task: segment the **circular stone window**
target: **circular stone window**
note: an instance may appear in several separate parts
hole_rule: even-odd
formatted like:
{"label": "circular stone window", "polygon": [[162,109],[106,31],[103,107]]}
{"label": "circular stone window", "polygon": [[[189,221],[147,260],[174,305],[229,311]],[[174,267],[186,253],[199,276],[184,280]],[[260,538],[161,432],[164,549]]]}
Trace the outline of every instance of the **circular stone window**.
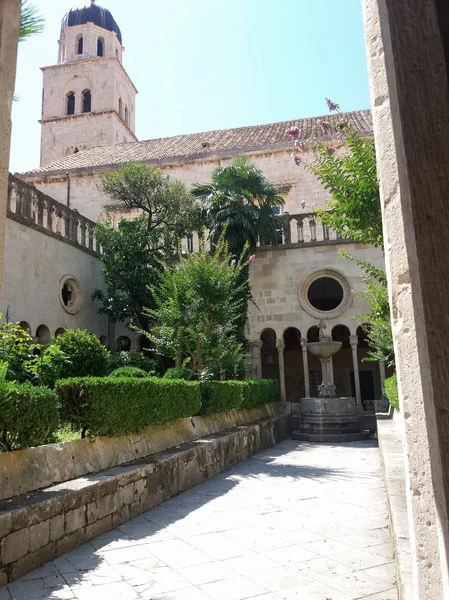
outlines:
{"label": "circular stone window", "polygon": [[79,281],[71,275],[67,275],[61,280],[60,284],[59,297],[61,304],[66,311],[71,314],[76,314],[82,308],[83,302],[83,295]]}
{"label": "circular stone window", "polygon": [[298,297],[301,305],[308,314],[318,318],[326,317],[331,318],[339,316],[347,309],[351,299],[351,295],[349,285],[345,277],[337,271],[327,269],[314,272],[307,276],[300,284],[298,290]]}

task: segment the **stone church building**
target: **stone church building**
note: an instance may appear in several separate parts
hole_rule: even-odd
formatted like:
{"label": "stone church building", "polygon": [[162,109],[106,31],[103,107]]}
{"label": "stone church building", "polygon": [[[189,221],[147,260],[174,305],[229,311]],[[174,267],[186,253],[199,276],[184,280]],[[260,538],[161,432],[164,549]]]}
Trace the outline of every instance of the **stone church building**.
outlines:
{"label": "stone church building", "polygon": [[[111,327],[91,300],[92,291],[104,285],[93,227],[106,205],[117,220],[128,215],[96,189],[99,174],[133,160],[153,165],[188,185],[209,182],[214,169],[245,153],[283,193],[286,203],[279,217],[285,221],[285,236],[277,247],[259,247],[251,267],[251,284],[255,303],[250,305],[248,336],[252,350],[252,376],[279,377],[284,400],[297,400],[306,395],[316,395],[321,378],[319,361],[307,353],[307,342],[317,338],[319,320],[324,319],[329,334],[344,344],[333,360],[335,382],[339,396],[353,395],[366,407],[382,397],[381,380],[385,375],[382,365],[362,361],[369,349],[356,316],[366,313],[360,268],[340,255],[341,248],[359,259],[383,266],[383,256],[379,251],[338,237],[314,219],[314,210],[326,207],[327,193],[303,165],[297,166],[291,158],[291,142],[284,133],[288,127],[298,126],[303,137],[320,136],[336,145],[342,119],[364,135],[372,135],[371,113],[367,110],[325,117],[331,128],[324,133],[319,117],[142,141],[135,137],[135,99],[137,91],[123,64],[122,34],[110,12],[92,1],[71,10],[62,21],[57,64],[43,68],[41,167],[10,178],[4,282],[1,311],[10,321],[21,321],[39,341],[47,341],[65,327],[84,327],[94,332],[110,347],[122,342],[138,349],[141,340],[122,324]],[[185,252],[194,250],[199,241],[195,237],[185,242]]]}

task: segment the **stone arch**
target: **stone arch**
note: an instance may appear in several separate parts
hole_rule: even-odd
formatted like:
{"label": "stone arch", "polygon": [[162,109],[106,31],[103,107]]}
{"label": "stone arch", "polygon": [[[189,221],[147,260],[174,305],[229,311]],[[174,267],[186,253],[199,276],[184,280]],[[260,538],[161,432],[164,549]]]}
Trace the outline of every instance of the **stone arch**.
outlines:
{"label": "stone arch", "polygon": [[128,336],[122,335],[117,338],[115,346],[116,346],[116,350],[121,351],[130,351],[131,349],[131,340]]}
{"label": "stone arch", "polygon": [[83,113],[87,113],[91,112],[92,108],[92,95],[90,89],[84,89],[82,93],[82,111]]}
{"label": "stone arch", "polygon": [[59,328],[57,328],[54,334],[54,337],[58,337],[60,335],[65,332],[65,328],[61,327]]}
{"label": "stone arch", "polygon": [[279,379],[279,373],[278,354],[276,346],[276,332],[271,328],[267,328],[262,331],[260,337],[262,344],[260,351],[261,352],[262,374],[262,378]]}
{"label": "stone arch", "polygon": [[31,327],[29,323],[25,321],[20,321],[19,324],[22,329],[26,332],[30,334],[31,334]]}
{"label": "stone arch", "polygon": [[312,342],[319,341],[319,329],[317,325],[316,325],[309,327],[307,334],[307,340],[308,342]]}
{"label": "stone arch", "polygon": [[290,402],[297,402],[306,395],[305,391],[304,372],[301,341],[302,337],[299,329],[295,327],[288,327],[283,331],[284,353],[284,364],[285,380],[286,400]]}
{"label": "stone arch", "polygon": [[42,344],[46,344],[50,342],[51,340],[51,334],[49,328],[44,324],[40,324],[42,325],[39,325],[36,331],[36,338],[38,343]]}

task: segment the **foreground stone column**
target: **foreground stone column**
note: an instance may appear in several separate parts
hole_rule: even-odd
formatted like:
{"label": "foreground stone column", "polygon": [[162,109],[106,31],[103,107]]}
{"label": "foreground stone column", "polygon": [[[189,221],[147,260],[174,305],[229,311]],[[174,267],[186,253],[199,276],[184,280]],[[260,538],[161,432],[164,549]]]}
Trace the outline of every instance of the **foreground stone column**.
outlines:
{"label": "foreground stone column", "polygon": [[285,374],[284,359],[284,342],[281,338],[276,340],[276,345],[278,352],[278,358],[280,381],[280,387],[281,401],[286,402]]}
{"label": "foreground stone column", "polygon": [[3,265],[8,187],[8,178],[10,147],[11,123],[11,108],[14,91],[16,68],[18,36],[19,35],[21,0],[0,0],[0,122],[0,294],[3,277]]}
{"label": "foreground stone column", "polygon": [[307,342],[307,338],[301,338],[301,343],[303,363],[304,377],[305,393],[305,397],[310,397],[310,385],[309,378],[308,357]]}
{"label": "foreground stone column", "polygon": [[447,553],[449,544],[448,504],[449,496],[449,377],[448,373],[449,351],[447,336],[449,329],[449,282],[446,272],[449,261],[449,143],[449,16],[446,3],[438,0],[363,0],[365,30],[374,128],[381,192],[387,274],[391,304],[395,351],[405,443],[405,464],[407,476],[407,496],[415,587],[413,598],[438,600],[449,597]]}
{"label": "foreground stone column", "polygon": [[354,377],[355,390],[356,402],[358,409],[363,408],[361,397],[360,377],[359,373],[358,356],[357,348],[358,348],[358,335],[354,335],[349,338],[352,354],[353,365]]}

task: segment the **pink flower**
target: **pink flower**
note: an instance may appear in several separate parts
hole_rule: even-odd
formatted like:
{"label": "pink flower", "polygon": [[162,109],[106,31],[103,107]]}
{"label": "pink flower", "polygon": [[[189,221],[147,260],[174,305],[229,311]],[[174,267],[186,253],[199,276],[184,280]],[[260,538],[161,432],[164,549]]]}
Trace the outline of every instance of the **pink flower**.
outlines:
{"label": "pink flower", "polygon": [[153,265],[149,264],[146,265],[147,269],[152,269],[153,267]]}
{"label": "pink flower", "polygon": [[297,153],[293,154],[293,159],[296,165],[299,166],[301,164],[302,160],[301,154]]}
{"label": "pink flower", "polygon": [[256,256],[257,255],[253,254],[249,257],[249,261],[251,262],[255,260]]}
{"label": "pink flower", "polygon": [[326,98],[326,102],[329,110],[331,112],[335,112],[340,110],[340,108],[339,104],[332,102],[330,99]]}
{"label": "pink flower", "polygon": [[291,137],[296,138],[299,136],[299,128],[295,126],[291,126],[293,127],[289,127],[285,132],[286,135]]}

